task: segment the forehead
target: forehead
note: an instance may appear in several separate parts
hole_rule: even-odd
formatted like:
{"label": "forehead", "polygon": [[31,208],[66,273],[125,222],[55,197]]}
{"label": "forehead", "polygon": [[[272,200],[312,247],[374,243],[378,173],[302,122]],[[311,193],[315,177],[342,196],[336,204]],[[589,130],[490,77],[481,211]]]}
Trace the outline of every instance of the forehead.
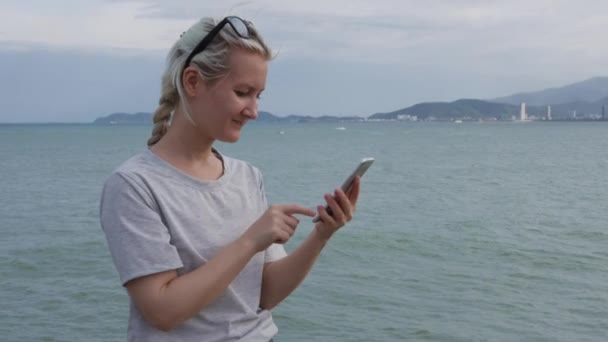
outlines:
{"label": "forehead", "polygon": [[263,89],[266,81],[268,63],[264,57],[257,53],[241,49],[235,49],[230,52],[229,65],[229,69],[230,71],[227,77],[230,83],[246,83],[256,88]]}

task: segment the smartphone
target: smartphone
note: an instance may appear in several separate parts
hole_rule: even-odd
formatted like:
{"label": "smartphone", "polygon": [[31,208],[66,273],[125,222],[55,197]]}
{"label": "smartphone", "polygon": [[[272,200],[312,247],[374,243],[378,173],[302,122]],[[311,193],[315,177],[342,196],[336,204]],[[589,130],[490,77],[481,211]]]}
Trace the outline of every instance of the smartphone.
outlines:
{"label": "smartphone", "polygon": [[[350,189],[356,177],[357,176],[362,177],[373,163],[375,159],[373,158],[363,158],[355,169],[344,181],[341,186],[341,188],[345,193]],[[318,215],[313,218],[313,222],[317,222],[321,219]],[[326,209],[331,216],[332,213],[331,208],[326,206]]]}

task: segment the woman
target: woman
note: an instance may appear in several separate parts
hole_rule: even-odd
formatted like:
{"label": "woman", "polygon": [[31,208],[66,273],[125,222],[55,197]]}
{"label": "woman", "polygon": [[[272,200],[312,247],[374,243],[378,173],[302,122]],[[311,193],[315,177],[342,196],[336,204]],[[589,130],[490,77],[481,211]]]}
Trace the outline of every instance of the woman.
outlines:
{"label": "woman", "polygon": [[[299,205],[267,205],[260,171],[248,163],[225,156],[213,148],[214,141],[237,142],[244,124],[257,118],[258,99],[264,89],[271,52],[253,26],[237,17],[228,17],[217,23],[208,18],[201,20],[181,36],[169,53],[162,81],[160,104],[154,115],[154,126],[148,149],[122,164],[105,182],[100,208],[100,220],[122,283],[127,289],[131,302],[128,335],[129,341],[270,341],[277,332],[270,311],[293,291],[303,280],[330,237],[352,217],[359,190],[359,178],[347,195],[339,189],[333,195],[325,194],[326,205],[333,211],[331,217],[323,205],[315,211]],[[299,222],[295,215],[315,216],[322,219],[304,242],[288,256],[282,245],[289,240]]]}

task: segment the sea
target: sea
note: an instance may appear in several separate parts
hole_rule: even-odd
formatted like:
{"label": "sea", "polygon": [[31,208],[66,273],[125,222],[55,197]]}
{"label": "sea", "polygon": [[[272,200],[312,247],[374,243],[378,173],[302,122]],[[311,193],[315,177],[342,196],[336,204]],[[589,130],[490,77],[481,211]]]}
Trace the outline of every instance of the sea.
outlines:
{"label": "sea", "polygon": [[[279,331],[274,341],[608,341],[608,122],[452,123],[423,122],[299,123],[259,123],[247,125],[237,144],[218,143],[216,147],[224,154],[250,162],[263,172],[269,203],[296,203],[312,207],[323,203],[323,194],[337,187],[363,157],[375,157],[375,162],[364,177],[355,218],[332,238],[308,277],[294,293],[272,311]],[[122,162],[145,149],[151,126],[100,126],[80,124],[0,125],[0,341],[126,341],[128,298],[112,262],[98,218],[98,204],[104,179]],[[304,218],[285,249],[292,251],[309,233],[314,225]]]}

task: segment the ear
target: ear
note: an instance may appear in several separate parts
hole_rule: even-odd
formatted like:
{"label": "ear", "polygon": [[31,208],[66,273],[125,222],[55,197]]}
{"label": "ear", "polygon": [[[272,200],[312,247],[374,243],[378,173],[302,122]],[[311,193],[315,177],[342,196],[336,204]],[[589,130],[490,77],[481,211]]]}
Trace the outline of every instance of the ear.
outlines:
{"label": "ear", "polygon": [[197,93],[199,89],[204,83],[201,77],[197,68],[193,66],[188,66],[184,71],[182,77],[182,82],[184,91],[186,96],[190,97],[194,97]]}

